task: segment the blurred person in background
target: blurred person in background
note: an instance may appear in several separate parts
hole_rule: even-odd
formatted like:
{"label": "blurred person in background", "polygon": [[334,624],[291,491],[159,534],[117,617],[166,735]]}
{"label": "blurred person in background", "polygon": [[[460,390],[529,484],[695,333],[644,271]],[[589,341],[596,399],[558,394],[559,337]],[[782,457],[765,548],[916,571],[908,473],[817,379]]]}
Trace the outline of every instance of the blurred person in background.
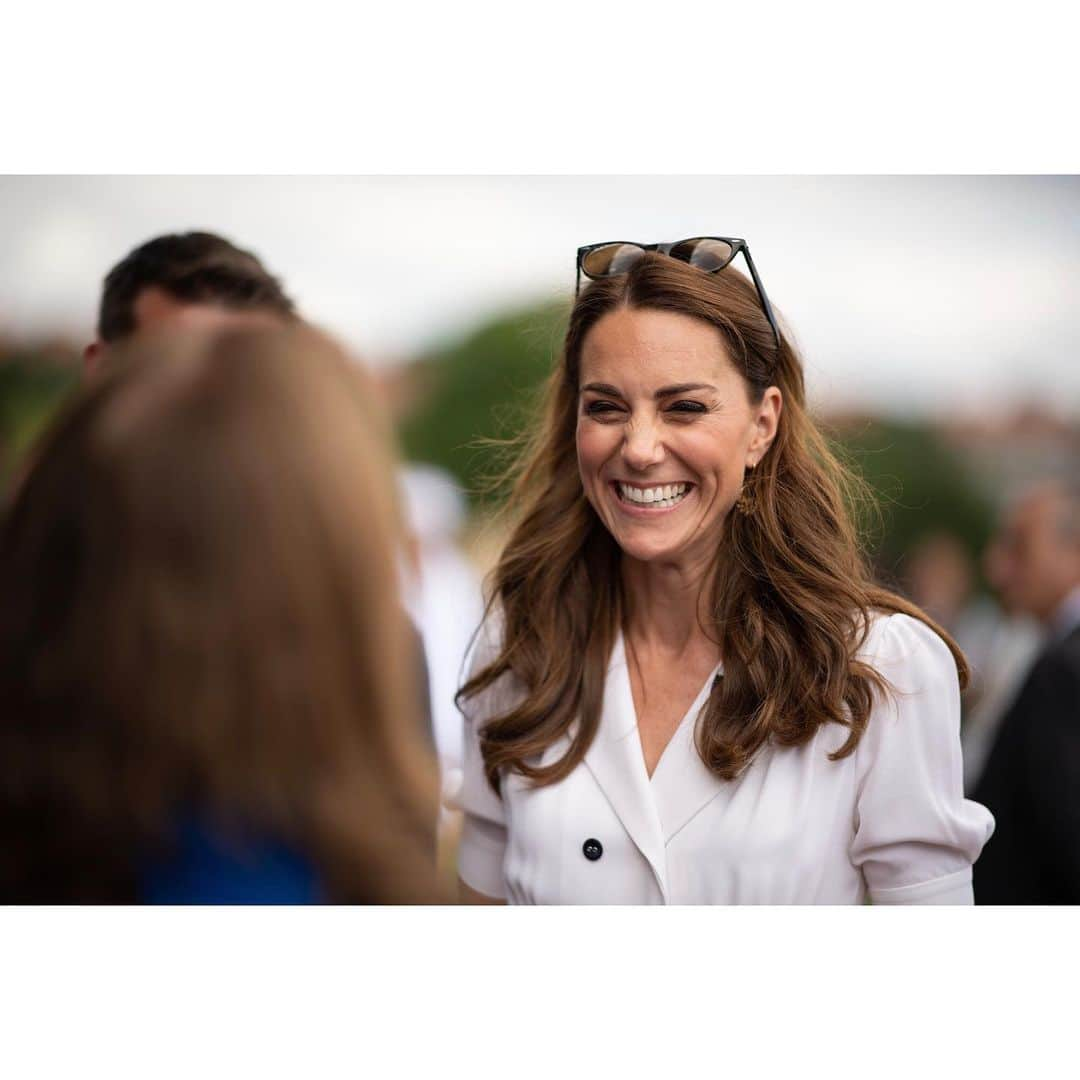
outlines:
{"label": "blurred person in background", "polygon": [[1080,493],[1053,483],[1029,489],[1009,510],[986,556],[986,574],[1008,610],[1033,616],[1044,626],[1047,639],[1002,721],[974,795],[991,809],[998,822],[997,832],[976,870],[976,895],[981,904],[1080,904]]}
{"label": "blurred person in background", "polygon": [[904,579],[911,599],[950,632],[965,655],[971,670],[971,681],[962,697],[962,738],[965,793],[972,795],[998,724],[1030,666],[1041,639],[1037,626],[1029,617],[1004,613],[988,596],[975,593],[975,563],[962,541],[949,532],[933,532],[919,539],[905,561]]}
{"label": "blurred person in background", "polygon": [[232,316],[287,322],[297,319],[296,307],[283,288],[281,281],[270,273],[254,253],[240,249],[225,238],[209,232],[195,231],[157,236],[131,251],[107,273],[100,298],[95,340],[84,349],[84,370],[91,377],[99,370],[113,346],[147,330],[213,328]]}
{"label": "blurred person in background", "polygon": [[[230,325],[282,324],[298,320],[295,306],[278,279],[268,272],[256,255],[239,248],[221,236],[202,231],[160,235],[134,248],[106,274],[101,293],[94,340],[83,349],[83,380],[90,381],[108,364],[111,352],[136,336]],[[13,470],[16,483],[21,469],[18,463]],[[0,491],[0,499],[5,499],[9,491]]]}
{"label": "blurred person in background", "polygon": [[394,457],[365,376],[335,345],[308,328],[223,330],[133,343],[60,416],[40,446],[0,531],[0,897],[4,902],[425,902],[441,899],[435,877],[436,768],[422,732],[421,702],[395,570],[401,536],[393,484]]}
{"label": "blurred person in background", "polygon": [[[924,535],[914,544],[905,561],[904,578],[913,600],[960,641],[958,633],[968,622],[981,623],[986,604],[974,593],[974,572],[973,561],[961,540],[951,533],[939,531]],[[979,635],[974,629],[967,637],[974,638]]]}
{"label": "blurred person in background", "polygon": [[406,605],[422,636],[429,667],[431,708],[437,749],[442,767],[444,790],[451,799],[461,783],[463,730],[461,715],[453,700],[462,681],[463,667],[472,636],[483,615],[482,586],[478,572],[460,549],[459,539],[466,520],[466,503],[452,475],[431,465],[408,465],[401,470],[400,479],[409,532]]}
{"label": "blurred person in background", "polygon": [[[234,326],[295,325],[303,320],[280,279],[269,272],[257,255],[216,234],[202,230],[159,235],[134,248],[106,274],[100,299],[96,337],[84,350],[84,371],[91,380],[108,365],[114,350],[133,339]],[[423,685],[423,705],[430,729],[429,670],[419,631],[412,646],[417,655],[417,677]]]}
{"label": "blurred person in background", "polygon": [[[463,898],[474,902],[683,904],[972,903],[971,867],[994,826],[989,812],[963,797],[959,727],[964,658],[947,633],[914,605],[874,584],[843,497],[855,481],[835,459],[806,408],[802,361],[776,320],[743,241],[704,237],[664,245],[600,244],[578,250],[578,270],[591,280],[573,306],[561,358],[552,372],[542,419],[530,436],[511,499],[512,531],[493,575],[490,606],[460,699],[466,719],[460,878]],[[729,266],[741,250],[754,283]]]}

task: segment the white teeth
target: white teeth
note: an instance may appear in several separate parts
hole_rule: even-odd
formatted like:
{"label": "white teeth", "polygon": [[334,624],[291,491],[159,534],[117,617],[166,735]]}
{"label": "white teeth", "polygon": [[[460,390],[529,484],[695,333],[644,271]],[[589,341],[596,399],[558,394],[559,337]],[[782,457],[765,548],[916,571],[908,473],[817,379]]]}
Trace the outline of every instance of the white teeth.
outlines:
{"label": "white teeth", "polygon": [[618,485],[620,494],[625,501],[646,505],[650,505],[666,508],[677,504],[685,494],[689,486],[685,483],[659,486],[651,488],[636,488],[620,483]]}

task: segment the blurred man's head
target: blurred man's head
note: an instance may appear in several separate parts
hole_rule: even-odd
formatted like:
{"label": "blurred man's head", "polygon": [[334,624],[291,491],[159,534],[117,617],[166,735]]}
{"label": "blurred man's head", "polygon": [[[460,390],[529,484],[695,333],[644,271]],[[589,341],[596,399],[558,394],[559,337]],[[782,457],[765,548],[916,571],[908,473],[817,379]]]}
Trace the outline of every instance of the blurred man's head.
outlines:
{"label": "blurred man's head", "polygon": [[270,274],[255,255],[238,248],[220,236],[205,231],[160,236],[136,248],[107,274],[100,304],[96,340],[83,352],[87,373],[92,375],[111,346],[142,333],[173,329],[208,329],[227,321],[291,321],[296,317],[295,308],[278,279]]}
{"label": "blurred man's head", "polygon": [[1055,484],[1045,484],[1028,491],[1011,506],[986,554],[985,568],[989,581],[999,593],[1006,608],[1014,613],[1031,615],[1044,622],[1050,622],[1067,594],[1080,583],[1080,495]]}
{"label": "blurred man's head", "polygon": [[949,532],[941,531],[925,535],[915,544],[906,561],[905,576],[908,589],[913,600],[946,628],[953,627],[971,596],[973,585],[972,561],[965,546],[959,538]]}

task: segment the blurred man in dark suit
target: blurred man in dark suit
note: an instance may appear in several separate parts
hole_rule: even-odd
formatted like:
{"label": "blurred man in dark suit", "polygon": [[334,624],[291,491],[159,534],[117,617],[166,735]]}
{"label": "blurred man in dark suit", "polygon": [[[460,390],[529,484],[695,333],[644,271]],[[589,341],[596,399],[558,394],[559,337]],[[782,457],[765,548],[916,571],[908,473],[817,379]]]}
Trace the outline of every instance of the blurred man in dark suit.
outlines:
{"label": "blurred man in dark suit", "polygon": [[1046,627],[1047,640],[1004,719],[973,798],[990,808],[997,822],[995,832],[974,869],[975,900],[981,904],[1080,904],[1080,493],[1049,484],[1029,491],[1011,508],[986,557],[987,575],[1011,612],[1031,614]]}

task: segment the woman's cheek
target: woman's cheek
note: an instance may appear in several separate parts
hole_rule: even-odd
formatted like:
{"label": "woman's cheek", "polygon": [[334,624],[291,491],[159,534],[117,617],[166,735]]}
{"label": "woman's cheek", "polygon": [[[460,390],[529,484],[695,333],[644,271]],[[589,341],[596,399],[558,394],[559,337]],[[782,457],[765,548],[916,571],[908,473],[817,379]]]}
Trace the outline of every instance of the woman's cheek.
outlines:
{"label": "woman's cheek", "polygon": [[579,423],[577,438],[577,448],[579,468],[587,487],[596,480],[596,476],[604,461],[604,443],[601,433],[595,430],[596,425],[587,426],[583,423]]}

